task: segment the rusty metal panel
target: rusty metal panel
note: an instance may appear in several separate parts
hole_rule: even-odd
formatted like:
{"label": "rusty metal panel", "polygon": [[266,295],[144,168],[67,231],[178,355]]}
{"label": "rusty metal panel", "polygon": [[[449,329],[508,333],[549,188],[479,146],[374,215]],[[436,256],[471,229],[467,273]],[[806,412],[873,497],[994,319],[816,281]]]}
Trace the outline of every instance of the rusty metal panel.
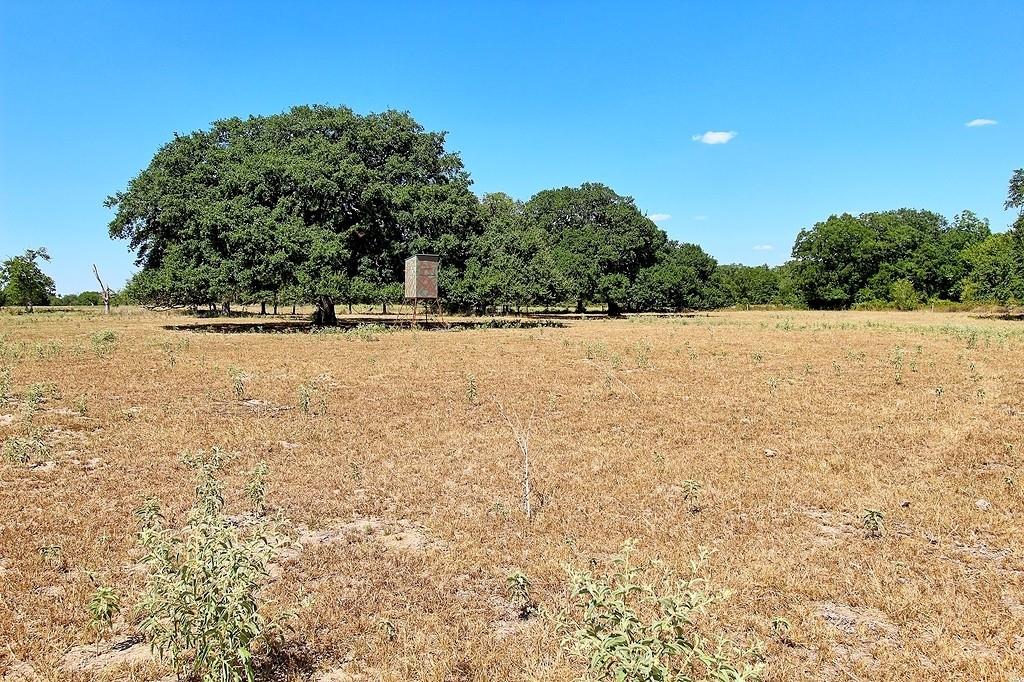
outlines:
{"label": "rusty metal panel", "polygon": [[437,281],[439,257],[431,254],[417,254],[405,260],[405,298],[410,299],[436,299],[438,295],[438,285]]}

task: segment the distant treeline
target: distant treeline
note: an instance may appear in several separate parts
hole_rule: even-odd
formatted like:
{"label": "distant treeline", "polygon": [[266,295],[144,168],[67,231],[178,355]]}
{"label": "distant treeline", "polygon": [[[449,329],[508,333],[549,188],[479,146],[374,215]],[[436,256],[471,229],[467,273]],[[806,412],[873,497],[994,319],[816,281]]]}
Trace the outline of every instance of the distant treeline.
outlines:
{"label": "distant treeline", "polygon": [[[115,213],[109,227],[111,237],[128,240],[141,268],[116,298],[155,306],[228,307],[236,303],[268,306],[313,304],[320,322],[333,322],[337,303],[385,305],[401,300],[404,258],[418,252],[441,256],[440,294],[446,307],[470,313],[531,307],[606,307],[609,312],[705,309],[736,305],[780,305],[835,309],[867,304],[914,307],[925,300],[1016,302],[1024,301],[1024,217],[1006,234],[992,234],[987,222],[966,211],[950,220],[930,211],[904,209],[858,215],[835,215],[799,233],[789,261],[780,267],[720,265],[697,245],[673,241],[628,198],[597,182],[542,191],[523,203],[499,192],[476,197],[459,155],[445,150],[445,134],[426,131],[406,112],[358,115],[345,107],[303,106],[277,115],[219,120],[208,129],[174,137],[126,187],[106,200]],[[1006,207],[1024,211],[1024,169],[1012,177]],[[24,274],[41,253],[31,251],[4,264]],[[6,294],[8,304],[25,304],[25,284]],[[57,302],[95,304],[93,291]],[[46,299],[54,298],[51,279]]]}

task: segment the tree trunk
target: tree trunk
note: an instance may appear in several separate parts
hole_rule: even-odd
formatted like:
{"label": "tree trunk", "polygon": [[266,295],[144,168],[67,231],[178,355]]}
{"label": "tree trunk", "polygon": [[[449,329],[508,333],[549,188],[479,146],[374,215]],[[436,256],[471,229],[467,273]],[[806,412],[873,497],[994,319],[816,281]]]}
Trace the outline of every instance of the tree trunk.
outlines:
{"label": "tree trunk", "polygon": [[337,320],[335,308],[335,304],[332,298],[325,296],[319,296],[316,302],[316,307],[313,318],[313,324],[320,326],[333,326],[337,324]]}
{"label": "tree trunk", "polygon": [[230,314],[231,312],[231,305],[229,301],[224,301],[222,304],[222,312],[225,314]]}
{"label": "tree trunk", "polygon": [[267,313],[266,312],[266,303],[265,301],[261,301],[261,306],[260,315],[264,317]]}
{"label": "tree trunk", "polygon": [[278,295],[275,293],[273,301],[273,314],[276,316],[278,313]]}
{"label": "tree trunk", "polygon": [[386,302],[382,302],[382,315],[386,315],[387,313],[387,302],[385,301]]}
{"label": "tree trunk", "polygon": [[351,315],[352,313],[352,305],[353,305],[351,301],[349,301],[347,305],[348,305],[348,314]]}
{"label": "tree trunk", "polygon": [[291,313],[293,316],[296,315],[296,303],[293,302],[292,307],[292,311]]}
{"label": "tree trunk", "polygon": [[607,312],[608,316],[615,317],[621,315],[621,309],[617,302],[609,300],[607,304]]}
{"label": "tree trunk", "polygon": [[582,299],[577,301],[576,312],[579,313],[585,313],[586,309],[583,301]]}
{"label": "tree trunk", "polygon": [[110,291],[103,283],[98,272],[97,266],[93,263],[93,272],[100,286],[101,293],[105,311],[105,315],[110,313]]}

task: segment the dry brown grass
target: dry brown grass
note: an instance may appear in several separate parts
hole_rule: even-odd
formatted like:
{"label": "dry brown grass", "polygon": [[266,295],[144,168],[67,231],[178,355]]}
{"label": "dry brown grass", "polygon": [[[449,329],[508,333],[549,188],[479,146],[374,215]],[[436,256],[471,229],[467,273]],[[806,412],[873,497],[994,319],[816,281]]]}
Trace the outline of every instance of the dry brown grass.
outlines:
{"label": "dry brown grass", "polygon": [[[163,329],[182,317],[136,313],[0,315],[0,366],[11,368],[13,398],[0,407],[0,441],[36,430],[49,449],[26,465],[0,461],[0,675],[46,679],[156,679],[168,672],[152,664],[72,673],[62,666],[68,649],[95,641],[87,626],[88,568],[119,589],[127,605],[139,591],[134,509],[144,495],[160,496],[174,522],[190,504],[192,482],[177,458],[182,451],[217,446],[241,453],[229,476],[232,507],[243,510],[243,473],[262,459],[269,465],[267,504],[314,540],[286,562],[271,590],[279,605],[299,612],[276,670],[285,679],[563,680],[580,674],[559,652],[558,634],[544,617],[518,620],[505,592],[505,578],[516,568],[528,575],[541,607],[554,611],[564,602],[566,562],[581,566],[613,553],[626,538],[637,538],[640,555],[684,567],[700,546],[711,546],[713,578],[735,593],[715,614],[716,628],[741,641],[764,640],[769,679],[1014,680],[1024,673],[1024,324],[948,313],[718,313],[702,317],[575,322],[564,328],[386,333],[370,340],[335,334],[197,334]],[[529,445],[534,518],[528,522],[522,511],[521,456],[497,403],[524,417],[534,413]],[[325,414],[305,414],[297,408],[299,387],[319,376]],[[28,427],[19,404],[32,383],[55,387]],[[884,534],[871,538],[860,520],[866,507],[885,512]],[[229,375],[232,367],[247,373],[246,403],[236,400]],[[682,498],[686,479],[704,483],[698,506]],[[769,624],[778,616],[793,623],[788,641],[774,636]],[[38,549],[59,544],[64,561],[47,560]],[[92,338],[108,328],[117,338],[106,350]],[[476,377],[478,401],[467,400],[468,374]],[[131,616],[114,628],[121,637],[132,630]]]}

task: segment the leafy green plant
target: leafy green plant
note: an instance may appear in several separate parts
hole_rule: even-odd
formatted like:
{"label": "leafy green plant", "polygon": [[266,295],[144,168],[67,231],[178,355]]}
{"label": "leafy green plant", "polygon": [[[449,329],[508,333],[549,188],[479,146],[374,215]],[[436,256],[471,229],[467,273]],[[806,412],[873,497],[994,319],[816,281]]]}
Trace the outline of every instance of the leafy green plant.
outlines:
{"label": "leafy green plant", "polygon": [[88,609],[90,617],[90,625],[99,636],[104,629],[111,630],[113,617],[120,611],[120,599],[114,588],[107,586],[97,585],[88,602]]}
{"label": "leafy green plant", "polygon": [[781,617],[774,617],[771,621],[771,630],[774,636],[782,643],[788,645],[792,645],[793,641],[791,636],[792,628],[791,622],[785,618]]}
{"label": "leafy green plant", "polygon": [[637,367],[640,369],[649,369],[651,362],[650,360],[651,356],[652,348],[649,342],[641,340],[637,342],[634,347]]}
{"label": "leafy green plant", "polygon": [[240,401],[245,399],[246,395],[246,385],[251,379],[251,375],[235,367],[230,367],[228,372],[232,387],[233,393],[236,399]]}
{"label": "leafy green plant", "polygon": [[64,571],[66,568],[66,563],[61,545],[51,544],[39,547],[38,551],[44,562],[52,568],[59,571]]}
{"label": "leafy green plant", "polygon": [[538,610],[538,605],[533,599],[530,592],[532,585],[525,573],[515,570],[509,574],[506,580],[506,588],[509,598],[513,605],[517,608],[519,617],[525,620],[536,614]]}
{"label": "leafy green plant", "polygon": [[183,456],[182,461],[197,472],[196,500],[183,530],[165,528],[156,503],[145,502],[138,512],[142,524],[139,539],[147,553],[143,561],[148,568],[147,584],[140,605],[144,618],[141,626],[157,657],[170,663],[181,679],[195,679],[207,682],[252,682],[256,658],[281,634],[285,613],[273,619],[264,615],[266,605],[260,591],[268,579],[268,564],[282,544],[282,539],[266,522],[258,521],[242,526],[234,524],[224,513],[223,485],[216,475],[231,456],[216,448],[212,451]]}
{"label": "leafy green plant", "polygon": [[112,351],[115,345],[117,338],[116,333],[112,330],[106,329],[94,333],[91,337],[92,346],[97,355],[105,355]]}
{"label": "leafy green plant", "polygon": [[470,373],[466,375],[466,384],[465,395],[468,405],[476,405],[478,401],[478,388],[475,374]]}
{"label": "leafy green plant", "polygon": [[598,573],[567,568],[570,584],[570,603],[558,616],[559,628],[563,634],[562,646],[571,657],[585,664],[596,680],[651,682],[713,680],[721,682],[739,682],[759,679],[764,664],[754,660],[753,649],[741,650],[723,637],[711,637],[703,631],[704,615],[712,605],[727,598],[728,592],[713,589],[698,574],[706,562],[706,552],[690,563],[690,577],[680,577],[667,570],[654,571],[654,566],[638,567],[629,561],[635,545],[628,541],[612,560],[609,571]]}
{"label": "leafy green plant", "polygon": [[300,385],[298,391],[298,407],[305,415],[320,416],[326,412],[327,402],[323,394],[321,379],[318,377]]}
{"label": "leafy green plant", "polygon": [[0,404],[6,403],[9,395],[12,384],[12,373],[9,367],[0,367]]}
{"label": "leafy green plant", "polygon": [[43,439],[39,431],[34,431],[28,435],[9,438],[4,444],[2,456],[10,462],[16,464],[27,464],[34,458],[42,458],[49,454],[51,448]]}
{"label": "leafy green plant", "polygon": [[249,474],[245,486],[245,492],[250,504],[251,511],[258,516],[263,515],[265,511],[266,489],[266,479],[268,472],[268,468],[265,462],[259,462]]}
{"label": "leafy green plant", "polygon": [[369,342],[379,341],[381,335],[390,332],[389,328],[382,324],[376,323],[363,323],[345,332],[345,337],[356,339],[360,341]]}
{"label": "leafy green plant", "polygon": [[866,532],[871,537],[879,537],[883,534],[884,528],[884,513],[876,509],[865,509],[862,516],[862,522]]}
{"label": "leafy green plant", "polygon": [[700,510],[700,497],[704,487],[701,481],[690,479],[682,481],[681,487],[684,501],[689,502],[691,510],[695,512]]}

